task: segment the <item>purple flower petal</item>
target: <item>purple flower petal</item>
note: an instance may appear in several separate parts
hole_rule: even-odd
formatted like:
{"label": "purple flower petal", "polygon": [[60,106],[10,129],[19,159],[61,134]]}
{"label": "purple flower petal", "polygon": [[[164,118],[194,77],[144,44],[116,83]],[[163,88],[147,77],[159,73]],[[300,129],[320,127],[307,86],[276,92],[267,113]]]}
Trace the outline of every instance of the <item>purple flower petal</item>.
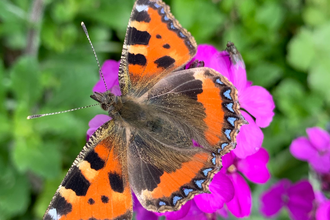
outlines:
{"label": "purple flower petal", "polygon": [[207,220],[206,215],[205,217],[205,213],[202,212],[197,206],[194,201],[195,200],[190,200],[191,204],[189,211],[185,217],[180,219],[181,220]]}
{"label": "purple flower petal", "polygon": [[241,112],[243,116],[246,120],[247,120],[249,124],[246,124],[241,127],[240,132],[237,136],[237,145],[235,149],[233,150],[236,156],[240,158],[244,158],[255,153],[259,150],[262,145],[263,139],[263,134],[260,128],[256,125],[254,121],[250,115],[243,111]]}
{"label": "purple flower petal", "polygon": [[89,121],[89,129],[87,131],[87,141],[91,135],[101,126],[108,121],[112,119],[112,118],[107,115],[106,115],[101,114],[97,115],[92,119]]}
{"label": "purple flower petal", "polygon": [[224,155],[222,158],[222,162],[223,168],[222,166],[221,171],[223,171],[223,173],[226,173],[228,168],[233,164],[234,164],[235,159],[236,157],[234,153],[233,152],[232,150],[231,152],[228,152],[230,153]]}
{"label": "purple flower petal", "polygon": [[235,190],[235,195],[233,199],[229,202],[228,201],[227,206],[231,213],[238,218],[247,217],[250,215],[252,206],[252,197],[251,192],[249,186],[244,179],[244,178],[237,173],[231,173],[233,174],[228,174],[228,176],[231,180],[234,186]]}
{"label": "purple flower petal", "polygon": [[191,200],[189,201],[185,204],[177,211],[161,213],[157,213],[159,217],[161,215],[166,216],[166,219],[170,220],[174,219],[173,220],[184,218],[187,215],[190,210],[192,202]]}
{"label": "purple flower petal", "polygon": [[201,44],[203,45],[198,45],[197,50],[197,52],[193,59],[186,65],[188,66],[195,60],[204,61],[204,66],[212,68],[212,66],[216,63],[214,63],[210,60],[219,53],[218,52],[216,48],[210,45],[205,45]]}
{"label": "purple flower petal", "polygon": [[330,218],[330,201],[328,201],[323,203],[317,208],[316,215],[316,219],[319,220],[329,220]]}
{"label": "purple flower petal", "polygon": [[309,161],[311,158],[316,157],[317,153],[316,149],[314,149],[309,140],[305,137],[299,137],[292,142],[290,146],[290,151],[292,155],[296,158],[300,160]]}
{"label": "purple flower petal", "polygon": [[[108,88],[109,89],[115,94],[115,95],[120,95],[121,93],[118,94],[118,89],[115,89],[112,91],[112,88],[119,85],[118,76],[119,66],[120,62],[118,61],[119,62],[112,60],[106,60],[103,64],[101,68],[104,78]],[[93,92],[105,92],[106,90],[102,77],[100,77],[100,79],[96,84],[93,89]],[[117,94],[114,93],[114,90],[117,93]]]}
{"label": "purple flower petal", "polygon": [[283,179],[274,185],[269,189],[267,191],[263,192],[260,198],[261,206],[260,210],[263,215],[267,217],[272,217],[276,215],[285,204],[283,200],[283,196],[286,196],[287,189],[289,188],[291,184],[289,180]]}
{"label": "purple flower petal", "polygon": [[254,154],[249,156],[244,159],[242,159],[237,162],[237,168],[240,172],[246,176],[246,178],[255,183],[259,183],[261,184],[265,183],[269,180],[270,176],[270,172],[268,170],[267,165],[269,158],[268,152],[264,149],[260,147],[259,151]]}
{"label": "purple flower petal", "polygon": [[287,206],[290,212],[292,219],[297,220],[306,220],[310,219],[309,213],[312,211],[313,207],[313,202],[315,198],[314,192],[312,187],[310,183],[306,180],[302,180],[291,186],[288,190],[288,194],[289,200],[287,204]]}
{"label": "purple flower petal", "polygon": [[322,129],[317,127],[312,127],[314,128],[307,128],[306,131],[308,135],[308,137],[311,143],[318,151],[322,151],[326,150],[330,151],[330,136],[327,132]]}
{"label": "purple flower petal", "polygon": [[229,216],[228,211],[225,205],[223,208],[217,210],[217,214],[223,218],[226,219],[228,219]]}
{"label": "purple flower petal", "polygon": [[323,155],[319,153],[316,154],[315,157],[309,159],[309,162],[311,166],[312,166],[314,170],[320,173],[328,173],[330,170],[330,152],[328,153]]}
{"label": "purple flower petal", "polygon": [[214,177],[210,184],[209,188],[211,192],[211,194],[201,194],[194,197],[194,200],[198,208],[202,211],[208,213],[212,213],[216,211],[218,209],[222,208],[224,204],[232,199],[234,195],[234,188],[232,183],[228,177],[224,174],[222,172],[218,172]]}
{"label": "purple flower petal", "polygon": [[242,89],[239,93],[239,100],[241,107],[248,111],[248,112],[256,118],[256,124],[260,127],[268,127],[273,118],[274,114],[273,110],[274,110],[275,106],[272,95],[264,88],[260,86],[250,86],[242,91]]}

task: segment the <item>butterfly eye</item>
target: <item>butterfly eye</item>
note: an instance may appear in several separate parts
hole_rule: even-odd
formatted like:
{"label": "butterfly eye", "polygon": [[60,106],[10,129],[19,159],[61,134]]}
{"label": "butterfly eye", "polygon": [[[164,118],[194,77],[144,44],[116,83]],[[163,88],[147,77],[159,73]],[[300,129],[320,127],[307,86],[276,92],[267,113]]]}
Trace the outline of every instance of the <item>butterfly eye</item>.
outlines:
{"label": "butterfly eye", "polygon": [[106,111],[108,109],[106,104],[102,103],[101,106],[102,109]]}

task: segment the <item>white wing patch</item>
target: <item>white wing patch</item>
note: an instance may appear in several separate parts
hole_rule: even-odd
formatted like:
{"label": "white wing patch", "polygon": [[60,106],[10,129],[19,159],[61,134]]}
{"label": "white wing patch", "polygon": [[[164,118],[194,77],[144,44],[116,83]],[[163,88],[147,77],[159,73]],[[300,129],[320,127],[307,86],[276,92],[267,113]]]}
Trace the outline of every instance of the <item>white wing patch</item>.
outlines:
{"label": "white wing patch", "polygon": [[136,5],[136,10],[139,12],[143,11],[147,11],[149,6],[147,5]]}

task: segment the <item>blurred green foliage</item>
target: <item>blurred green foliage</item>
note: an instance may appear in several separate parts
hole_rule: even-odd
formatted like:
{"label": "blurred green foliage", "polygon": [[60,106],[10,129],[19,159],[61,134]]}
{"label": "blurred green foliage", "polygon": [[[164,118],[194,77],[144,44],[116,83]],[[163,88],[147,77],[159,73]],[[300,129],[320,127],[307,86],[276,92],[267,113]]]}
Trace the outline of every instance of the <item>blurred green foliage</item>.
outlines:
{"label": "blurred green foliage", "polygon": [[[55,112],[94,103],[89,97],[98,78],[97,66],[87,40],[80,26],[81,21],[85,22],[101,62],[107,59],[119,59],[127,24],[134,0],[28,0],[0,0],[0,53],[1,57],[0,70],[0,220],[11,219],[41,219],[54,193],[72,162],[85,143],[89,120],[102,110],[94,108],[27,121],[26,116],[37,113]],[[167,0],[173,13],[183,26],[191,32],[198,44],[211,44],[223,50],[227,41],[233,41],[240,51],[246,63],[248,77],[254,84],[264,86],[273,94],[276,105],[276,114],[270,127],[264,129],[265,137],[263,145],[272,156],[269,165],[272,175],[271,183],[280,178],[288,178],[294,181],[308,177],[308,165],[293,158],[288,149],[291,142],[296,136],[305,135],[305,127],[318,126],[325,127],[329,121],[330,105],[330,12],[330,2],[326,0],[293,0],[287,1],[263,0]],[[263,186],[253,186],[254,204],[251,219],[263,219],[258,212],[258,195],[270,185]],[[287,212],[282,212],[278,219],[288,219]]]}

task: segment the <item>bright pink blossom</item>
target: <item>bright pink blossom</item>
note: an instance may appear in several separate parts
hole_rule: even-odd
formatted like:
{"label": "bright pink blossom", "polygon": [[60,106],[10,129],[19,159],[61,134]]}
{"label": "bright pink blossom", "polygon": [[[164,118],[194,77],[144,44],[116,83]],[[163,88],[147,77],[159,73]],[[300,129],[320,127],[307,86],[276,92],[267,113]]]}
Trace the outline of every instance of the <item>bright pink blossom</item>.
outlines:
{"label": "bright pink blossom", "polygon": [[317,207],[316,208],[316,212],[315,214],[316,220],[329,220],[330,218],[330,200],[325,197],[322,192],[316,192],[315,194],[315,198]]}
{"label": "bright pink blossom", "polygon": [[285,179],[280,181],[274,185],[268,190],[263,193],[260,198],[261,202],[261,212],[264,216],[269,217],[273,217],[279,212],[282,207],[286,207],[288,210],[292,220],[309,220],[313,207],[314,198],[315,198],[312,186],[307,180],[300,181],[295,184],[291,184],[289,180]]}
{"label": "bright pink blossom", "polygon": [[293,141],[290,147],[290,151],[294,157],[301,160],[309,162],[309,163],[316,172],[323,173],[330,173],[330,136],[327,132],[322,129],[317,127],[312,128],[307,128],[306,131],[309,138],[303,137],[299,137]]}

